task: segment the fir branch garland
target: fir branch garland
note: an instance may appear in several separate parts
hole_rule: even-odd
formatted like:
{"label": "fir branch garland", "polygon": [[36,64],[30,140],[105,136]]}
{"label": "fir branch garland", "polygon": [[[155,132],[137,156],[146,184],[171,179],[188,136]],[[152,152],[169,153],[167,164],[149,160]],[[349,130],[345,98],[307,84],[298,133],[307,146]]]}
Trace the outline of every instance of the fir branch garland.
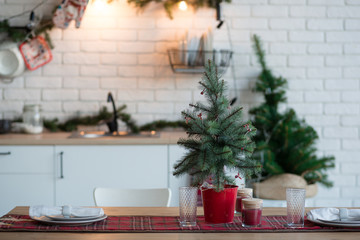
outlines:
{"label": "fir branch garland", "polygon": [[[177,0],[128,0],[128,3],[133,4],[138,8],[140,9],[144,9],[150,2],[162,3],[165,10],[167,14],[170,19],[173,19],[172,11],[175,6],[181,1]],[[211,8],[216,8],[216,5],[221,3],[222,2],[226,2],[230,4],[231,0],[188,0],[185,2],[190,5],[197,9],[197,8],[207,6]],[[108,3],[115,1],[113,0],[107,0]]]}
{"label": "fir branch garland", "polygon": [[21,28],[17,27],[13,27],[9,25],[8,19],[4,19],[6,20],[0,21],[0,33],[6,33],[7,35],[12,41],[20,43],[23,42],[29,38],[44,34],[45,39],[48,43],[50,48],[53,49],[54,47],[49,32],[54,26],[54,25],[51,20],[44,21],[40,22],[39,26],[35,29],[34,30],[34,35],[30,34],[31,32],[30,30],[25,27]]}
{"label": "fir branch garland", "polygon": [[[53,120],[44,119],[44,127],[53,132],[64,131],[69,132],[78,130],[78,125],[88,125],[86,126],[97,125],[110,119],[113,117],[113,113],[107,111],[107,107],[103,107],[97,115],[81,117],[75,117],[68,120],[63,123],[59,123],[58,119],[51,119]],[[142,126],[138,126],[132,118],[130,114],[123,112],[127,105],[123,105],[117,109],[117,113],[120,120],[124,122],[131,132],[132,133],[138,133],[141,131],[160,130],[168,127],[173,128],[185,128],[186,124],[182,121],[173,121],[159,120],[146,124]],[[12,121],[21,121],[21,119],[16,119]]]}

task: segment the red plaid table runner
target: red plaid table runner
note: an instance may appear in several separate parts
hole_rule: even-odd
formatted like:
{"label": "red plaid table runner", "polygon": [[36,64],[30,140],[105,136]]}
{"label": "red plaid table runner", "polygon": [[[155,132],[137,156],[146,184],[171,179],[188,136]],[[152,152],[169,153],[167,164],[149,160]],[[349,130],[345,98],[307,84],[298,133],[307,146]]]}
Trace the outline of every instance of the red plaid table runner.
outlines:
{"label": "red plaid table runner", "polygon": [[226,232],[313,232],[336,231],[360,231],[360,228],[349,228],[327,227],[318,226],[306,220],[304,228],[289,228],[284,226],[286,220],[286,216],[263,216],[261,227],[249,228],[245,228],[241,226],[241,216],[234,216],[234,223],[224,224],[206,224],[203,216],[197,216],[197,226],[190,228],[183,228],[179,226],[179,217],[169,216],[109,216],[105,220],[87,225],[77,226],[70,226],[48,225],[33,220],[27,215],[6,215],[0,218],[0,231],[32,231],[37,232],[41,231],[46,232],[104,232],[125,232],[129,233],[150,232],[166,232],[171,233],[180,232],[190,232],[194,233],[199,232],[203,233]]}

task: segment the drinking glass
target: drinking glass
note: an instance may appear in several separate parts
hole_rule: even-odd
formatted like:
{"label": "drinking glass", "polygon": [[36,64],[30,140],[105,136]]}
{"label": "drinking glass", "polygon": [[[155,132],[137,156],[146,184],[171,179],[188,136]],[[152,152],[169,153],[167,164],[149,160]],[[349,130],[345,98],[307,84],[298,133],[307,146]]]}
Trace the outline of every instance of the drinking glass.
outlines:
{"label": "drinking glass", "polygon": [[304,227],[304,223],[305,203],[305,197],[306,189],[288,188],[286,190],[287,212],[287,226],[296,228],[299,227]]}
{"label": "drinking glass", "polygon": [[197,196],[198,188],[196,187],[180,187],[179,190],[179,202],[180,222],[180,226],[183,227],[191,227],[196,226],[196,222],[197,200]]}

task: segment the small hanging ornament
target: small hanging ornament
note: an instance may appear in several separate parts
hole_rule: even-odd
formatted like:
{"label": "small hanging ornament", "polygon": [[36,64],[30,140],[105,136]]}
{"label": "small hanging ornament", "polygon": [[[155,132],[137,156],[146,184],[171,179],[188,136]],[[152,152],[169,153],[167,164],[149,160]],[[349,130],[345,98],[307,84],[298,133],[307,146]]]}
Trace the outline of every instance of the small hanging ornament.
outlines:
{"label": "small hanging ornament", "polygon": [[202,113],[199,113],[197,116],[202,120]]}
{"label": "small hanging ornament", "polygon": [[237,175],[235,175],[235,178],[243,179],[240,177],[240,175],[239,171]]}
{"label": "small hanging ornament", "polygon": [[203,95],[205,90],[205,89],[201,91],[201,95]]}
{"label": "small hanging ornament", "polygon": [[88,3],[88,0],[63,0],[62,2],[57,8],[53,16],[53,21],[56,27],[64,29],[66,29],[69,25],[72,20],[75,20],[75,24],[76,28],[80,28],[81,21]]}
{"label": "small hanging ornament", "polygon": [[30,30],[34,29],[36,27],[37,23],[35,21],[35,15],[34,11],[31,11],[30,18],[29,17],[29,22],[26,27]]}

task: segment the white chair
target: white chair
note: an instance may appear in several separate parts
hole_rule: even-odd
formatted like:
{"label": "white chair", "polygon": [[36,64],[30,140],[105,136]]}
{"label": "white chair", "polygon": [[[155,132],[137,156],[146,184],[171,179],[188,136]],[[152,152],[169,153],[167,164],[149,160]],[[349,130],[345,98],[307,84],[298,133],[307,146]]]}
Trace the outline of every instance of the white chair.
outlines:
{"label": "white chair", "polygon": [[127,189],[105,188],[94,188],[94,200],[96,206],[105,206],[112,207],[110,206],[129,207],[169,207],[171,198],[171,190],[166,188],[152,189]]}

